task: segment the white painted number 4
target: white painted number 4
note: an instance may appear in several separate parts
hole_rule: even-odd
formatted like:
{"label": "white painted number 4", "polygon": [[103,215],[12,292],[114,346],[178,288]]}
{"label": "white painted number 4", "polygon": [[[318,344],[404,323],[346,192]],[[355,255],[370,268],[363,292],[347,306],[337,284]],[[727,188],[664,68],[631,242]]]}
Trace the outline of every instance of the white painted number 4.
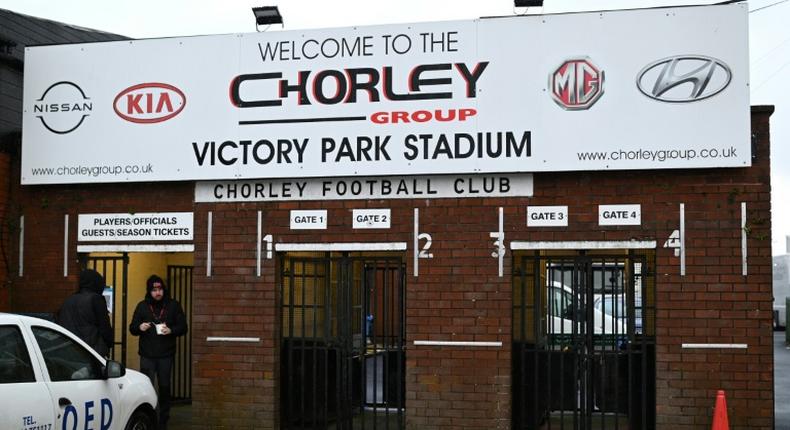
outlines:
{"label": "white painted number 4", "polygon": [[681,243],[680,238],[680,234],[678,230],[674,230],[667,240],[664,244],[664,248],[674,248],[674,253],[676,257],[680,255],[680,249]]}

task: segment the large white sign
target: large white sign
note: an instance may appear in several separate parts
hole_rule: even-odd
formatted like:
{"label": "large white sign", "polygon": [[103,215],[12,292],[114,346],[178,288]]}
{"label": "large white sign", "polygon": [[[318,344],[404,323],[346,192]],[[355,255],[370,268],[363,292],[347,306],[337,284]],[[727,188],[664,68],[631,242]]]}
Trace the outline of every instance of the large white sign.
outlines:
{"label": "large white sign", "polygon": [[192,241],[194,232],[193,227],[193,212],[169,212],[167,213],[134,213],[80,214],[78,218],[78,231],[77,240],[81,242],[102,241]]}
{"label": "large white sign", "polygon": [[197,182],[195,190],[195,202],[287,201],[292,200],[348,200],[432,198],[493,197],[528,197],[533,195],[533,178],[531,174],[513,174],[509,175],[420,176],[402,177],[366,177],[307,179],[286,179],[239,181]]}
{"label": "large white sign", "polygon": [[26,48],[25,62],[22,184],[101,182],[487,173],[588,170],[725,167],[750,166],[747,29],[747,8],[744,4],[516,17],[464,21],[161,39]]}

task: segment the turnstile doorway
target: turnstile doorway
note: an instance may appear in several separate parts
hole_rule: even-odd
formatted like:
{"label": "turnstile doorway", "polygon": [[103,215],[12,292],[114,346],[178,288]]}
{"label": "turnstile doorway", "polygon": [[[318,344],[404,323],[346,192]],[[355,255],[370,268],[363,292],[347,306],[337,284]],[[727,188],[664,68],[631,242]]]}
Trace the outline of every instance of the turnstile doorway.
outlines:
{"label": "turnstile doorway", "polygon": [[404,340],[405,318],[405,266],[400,255],[346,253],[290,253],[280,256],[281,350],[280,398],[281,422],[284,429],[403,429],[405,425],[405,349]]}
{"label": "turnstile doorway", "polygon": [[655,280],[653,251],[637,253],[631,249],[603,254],[580,251],[570,253],[539,251],[514,256],[513,296],[513,428],[521,430],[655,429]]}

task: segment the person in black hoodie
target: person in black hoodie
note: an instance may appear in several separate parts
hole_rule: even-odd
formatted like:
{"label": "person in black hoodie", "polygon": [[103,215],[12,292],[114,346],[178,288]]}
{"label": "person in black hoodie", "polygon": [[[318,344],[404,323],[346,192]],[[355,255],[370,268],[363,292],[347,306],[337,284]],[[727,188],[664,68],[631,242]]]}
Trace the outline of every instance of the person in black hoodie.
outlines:
{"label": "person in black hoodie", "polygon": [[114,340],[114,333],[111,325],[106,302],[102,294],[106,285],[103,276],[94,270],[90,269],[85,269],[80,272],[79,278],[78,291],[67,298],[58,313],[57,319],[59,324],[73,333],[84,341],[102,356],[107,357]]}
{"label": "person in black hoodie", "polygon": [[170,405],[170,387],[172,370],[176,348],[176,337],[186,334],[188,330],[186,317],[180,304],[175,300],[169,297],[165,282],[158,275],[151,275],[146,282],[147,293],[145,299],[138,304],[134,312],[129,328],[131,334],[139,337],[140,370],[150,378],[153,384],[156,376],[159,389],[160,421],[159,430],[165,430],[169,419]]}

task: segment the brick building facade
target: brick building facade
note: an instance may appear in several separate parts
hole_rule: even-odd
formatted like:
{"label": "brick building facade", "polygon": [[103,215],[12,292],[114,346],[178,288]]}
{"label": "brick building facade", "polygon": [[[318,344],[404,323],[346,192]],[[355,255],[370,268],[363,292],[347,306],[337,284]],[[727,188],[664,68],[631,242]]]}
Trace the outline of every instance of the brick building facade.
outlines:
{"label": "brick building facade", "polygon": [[[257,214],[261,210],[265,233],[273,235],[275,243],[408,242],[408,250],[398,252],[406,266],[405,331],[405,421],[408,428],[511,428],[512,373],[513,277],[515,257],[524,251],[508,250],[500,278],[489,232],[497,230],[498,208],[503,207],[505,242],[618,241],[655,241],[655,281],[655,358],[656,428],[696,429],[709,427],[716,389],[726,389],[732,429],[772,429],[773,403],[771,296],[769,121],[772,107],[752,107],[753,165],[747,168],[578,173],[535,173],[533,198],[485,198],[247,203],[194,203],[194,183],[124,184],[12,187],[10,200],[25,217],[24,275],[10,277],[11,311],[54,312],[76,283],[76,221],[68,225],[69,276],[63,277],[64,214],[75,220],[80,213],[194,211],[195,229],[194,248],[192,344],[194,428],[278,428],[280,417],[281,362],[280,351],[281,326],[280,263],[286,253],[276,251],[273,259],[263,259],[260,276],[256,275]],[[606,227],[597,225],[597,204],[641,204],[641,226]],[[533,205],[568,205],[568,228],[526,228],[526,207]],[[392,228],[383,231],[351,229],[351,209],[384,207],[392,209]],[[327,209],[330,222],[326,231],[289,230],[290,209]],[[413,276],[412,244],[414,209],[419,208],[420,229],[433,235],[432,259],[420,259],[419,276]],[[680,276],[680,258],[662,244],[680,224],[679,204],[685,205],[686,275]],[[500,347],[423,346],[413,344],[419,340],[502,342]],[[746,203],[747,275],[742,274],[741,203]],[[259,339],[251,343],[206,342],[208,337],[241,336]],[[743,349],[696,349],[683,344],[745,344]],[[211,274],[208,270],[209,216],[211,220]],[[15,158],[11,175],[18,185],[18,162]],[[19,249],[13,236],[6,249]],[[11,267],[15,269],[18,259],[13,254]]]}
{"label": "brick building facade", "polygon": [[[124,335],[128,322],[122,306],[132,306],[145,294],[140,280],[152,272],[188,267],[189,294],[182,300],[190,314],[189,346],[181,346],[183,376],[193,408],[193,428],[322,428],[382,414],[387,422],[410,429],[483,429],[538,428],[548,420],[557,425],[567,419],[556,411],[620,428],[709,429],[716,390],[725,389],[733,429],[773,429],[773,388],[769,120],[773,107],[757,106],[751,108],[751,167],[532,173],[534,190],[525,197],[488,197],[289,201],[205,202],[197,198],[195,181],[21,186],[20,159],[22,50],[25,45],[120,39],[117,35],[91,32],[0,10],[0,17],[15,34],[0,34],[9,54],[0,58],[0,189],[0,310],[52,316],[74,288],[80,268],[89,263],[103,270],[115,287],[116,359],[135,368],[135,340]],[[194,238],[171,243],[80,242],[79,215],[166,213],[193,214]],[[606,299],[606,294],[627,296],[630,315],[619,324],[616,312],[600,329],[592,299]],[[527,207],[567,206],[567,227],[528,227]],[[631,225],[601,226],[599,205],[640,205],[640,222]],[[353,209],[390,209],[391,224],[385,229],[354,229]],[[294,210],[327,210],[326,229],[294,229],[291,222]],[[548,297],[566,288],[573,303],[569,316],[557,316]],[[620,279],[620,287],[592,293],[595,273]],[[569,332],[550,328],[552,318],[571,321]],[[121,262],[123,270],[101,266],[106,261]],[[495,241],[498,231],[505,235],[500,249]],[[575,414],[566,405],[580,400]],[[375,295],[381,285],[387,297]],[[48,31],[28,31],[43,25]]]}

